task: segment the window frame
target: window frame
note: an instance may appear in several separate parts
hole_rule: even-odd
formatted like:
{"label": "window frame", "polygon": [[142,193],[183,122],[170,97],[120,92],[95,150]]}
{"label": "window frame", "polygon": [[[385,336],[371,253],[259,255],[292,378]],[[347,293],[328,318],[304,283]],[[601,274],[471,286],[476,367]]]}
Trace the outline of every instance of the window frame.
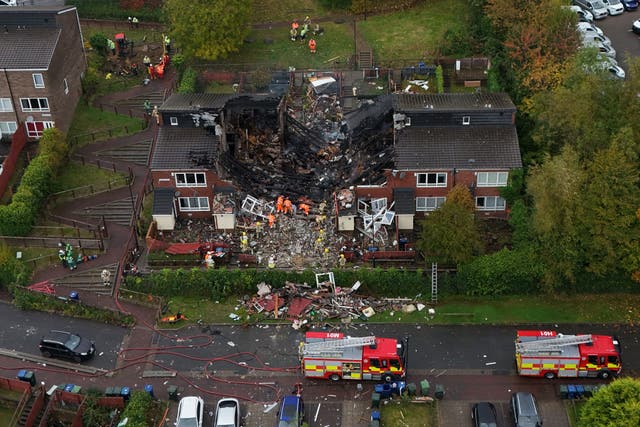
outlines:
{"label": "window frame", "polygon": [[41,89],[45,88],[45,84],[43,74],[41,73],[34,73],[32,74],[32,78],[34,85],[35,89]]}
{"label": "window frame", "polygon": [[[479,196],[475,198],[475,204],[476,210],[483,211],[502,211],[506,210],[506,200],[499,196]],[[488,207],[487,200],[493,200],[493,205]],[[482,205],[478,204],[480,199],[483,199]],[[497,206],[499,201],[502,201],[501,206]]]}
{"label": "window frame", "polygon": [[[206,212],[210,211],[209,198],[204,196],[196,196],[192,197],[178,197],[178,207],[181,212]],[[197,201],[197,206],[195,207],[192,206],[192,201]],[[206,207],[201,205],[202,200],[206,200]],[[185,201],[187,206],[183,206],[183,201]]]}
{"label": "window frame", "polygon": [[[445,172],[430,172],[426,173],[416,173],[416,188],[440,188],[447,187],[448,174]],[[429,183],[429,176],[434,174],[435,178],[435,183]],[[444,182],[438,182],[440,176],[444,176]],[[421,182],[421,177],[424,177],[424,182]]]}
{"label": "window frame", "polygon": [[[48,100],[45,96],[42,98],[20,98],[20,103],[22,112],[49,112],[50,108]],[[31,107],[31,100],[36,100],[39,105],[37,108]],[[29,103],[29,107],[25,109],[23,102],[26,101]],[[45,105],[46,103],[46,107],[42,107],[43,101]]]}
{"label": "window frame", "polygon": [[[176,187],[182,187],[180,188],[191,187],[206,187],[207,185],[206,180],[206,176],[205,172],[176,172],[174,175],[174,180],[176,184]],[[189,182],[188,175],[193,175],[193,182]],[[198,176],[202,176],[202,182],[198,182]],[[179,181],[179,176],[182,176],[182,182]]]}
{"label": "window frame", "polygon": [[[17,122],[13,121],[0,121],[0,135],[12,135],[16,132],[17,128]],[[3,128],[2,130],[3,123],[7,127],[7,131],[6,132]],[[11,123],[13,126],[13,131],[11,131]]]}
{"label": "window frame", "polygon": [[173,126],[178,126],[179,122],[178,121],[178,117],[172,117],[174,116],[170,117],[170,125]]}
{"label": "window frame", "polygon": [[[501,171],[486,171],[484,172],[477,172],[476,179],[476,183],[477,187],[504,187],[508,185],[509,172]],[[490,181],[490,177],[495,174],[495,183]],[[504,181],[499,179],[504,175]]]}
{"label": "window frame", "polygon": [[[416,197],[415,201],[416,205],[415,205],[416,212],[431,212],[436,210],[445,203],[447,197],[441,196],[433,196],[431,197]],[[428,201],[434,200],[435,207],[429,206]],[[420,206],[420,202],[424,202],[424,206]]]}
{"label": "window frame", "polygon": [[463,126],[467,126],[470,125],[471,121],[471,117],[469,116],[463,116],[462,119],[462,124]]}
{"label": "window frame", "polygon": [[[0,112],[13,112],[13,103],[11,98],[6,98],[2,97],[4,98],[0,98]],[[8,110],[6,106],[8,101]]]}
{"label": "window frame", "polygon": [[[25,122],[26,131],[29,138],[40,138],[44,130],[55,127],[55,122],[51,121],[32,121],[30,122]],[[40,130],[37,129],[37,123],[42,123],[42,129]],[[32,131],[29,126],[36,126]]]}

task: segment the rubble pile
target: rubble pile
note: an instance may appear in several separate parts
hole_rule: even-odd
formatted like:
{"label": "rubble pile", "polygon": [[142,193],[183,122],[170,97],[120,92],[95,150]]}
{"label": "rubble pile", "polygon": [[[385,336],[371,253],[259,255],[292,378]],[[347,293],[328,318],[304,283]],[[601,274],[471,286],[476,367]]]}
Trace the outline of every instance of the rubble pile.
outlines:
{"label": "rubble pile", "polygon": [[296,198],[302,196],[308,197],[317,202],[328,199],[334,191],[360,182],[366,177],[368,183],[378,183],[383,181],[382,169],[392,167],[393,142],[390,97],[382,96],[365,102],[357,109],[344,113],[338,96],[331,94],[317,94],[313,89],[302,95],[302,102],[284,101],[275,106],[275,100],[271,98],[262,102],[253,100],[251,106],[242,104],[238,101],[230,107],[227,134],[234,134],[234,148],[220,155],[220,164],[244,192],[266,198],[272,198],[284,193]]}
{"label": "rubble pile", "polygon": [[243,304],[248,313],[252,314],[259,313],[267,318],[278,319],[285,319],[292,322],[292,326],[297,329],[310,322],[321,322],[333,319],[341,319],[343,323],[348,323],[354,319],[365,320],[380,312],[403,313],[410,313],[424,310],[426,306],[409,298],[385,298],[381,299],[360,295],[357,292],[361,284],[357,281],[351,288],[342,288],[337,286],[330,280],[311,285],[287,282],[284,287],[276,290],[264,282],[257,285],[257,293],[252,297],[245,297]]}

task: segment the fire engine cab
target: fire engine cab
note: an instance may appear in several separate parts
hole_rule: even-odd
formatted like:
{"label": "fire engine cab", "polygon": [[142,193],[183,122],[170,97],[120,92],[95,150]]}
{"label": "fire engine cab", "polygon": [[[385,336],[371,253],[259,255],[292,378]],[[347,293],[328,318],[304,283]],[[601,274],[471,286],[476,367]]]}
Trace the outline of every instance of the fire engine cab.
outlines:
{"label": "fire engine cab", "polygon": [[323,332],[306,332],[305,341],[300,343],[299,354],[304,374],[306,378],[322,378],[337,381],[342,378],[356,380],[383,380],[388,383],[406,377],[407,353],[407,339],[400,340],[370,336],[366,337],[348,337],[341,333]]}
{"label": "fire engine cab", "polygon": [[544,377],[551,379],[557,377],[598,377],[603,379],[618,375],[622,368],[620,355],[621,349],[619,341],[614,337],[602,335],[583,334],[575,335],[565,335],[552,331],[540,331],[525,330],[518,331],[515,344],[516,350],[516,362],[519,375]]}

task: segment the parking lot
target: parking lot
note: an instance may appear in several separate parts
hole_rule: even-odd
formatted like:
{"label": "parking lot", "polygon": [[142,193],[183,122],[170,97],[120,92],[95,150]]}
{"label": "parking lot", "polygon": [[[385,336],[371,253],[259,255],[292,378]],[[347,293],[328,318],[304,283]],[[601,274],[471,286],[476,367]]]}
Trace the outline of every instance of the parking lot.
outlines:
{"label": "parking lot", "polygon": [[619,63],[623,68],[627,69],[626,64],[628,58],[640,56],[640,37],[632,32],[631,28],[633,21],[640,19],[640,9],[630,12],[625,12],[620,15],[608,17],[600,20],[594,21],[594,24],[601,28],[606,36],[610,38],[613,46],[617,53],[616,58]]}

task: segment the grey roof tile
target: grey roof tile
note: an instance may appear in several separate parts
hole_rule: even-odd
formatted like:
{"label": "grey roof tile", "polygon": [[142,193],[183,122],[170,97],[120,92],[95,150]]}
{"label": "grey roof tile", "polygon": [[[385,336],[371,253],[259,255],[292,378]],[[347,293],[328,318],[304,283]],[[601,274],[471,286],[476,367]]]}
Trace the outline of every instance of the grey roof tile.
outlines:
{"label": "grey roof tile", "polygon": [[468,169],[509,169],[522,167],[521,158],[516,130],[514,126],[468,126],[450,127],[416,128],[405,128],[397,134],[395,153],[396,159],[396,169],[403,170]]}
{"label": "grey roof tile", "polygon": [[503,109],[515,111],[516,107],[506,93],[454,93],[432,94],[403,94],[395,94],[393,98],[393,107],[397,112],[420,111],[425,111],[427,108],[433,111],[464,111],[494,109]]}
{"label": "grey roof tile", "polygon": [[151,170],[187,170],[194,169],[199,170],[210,169],[214,169],[214,164],[217,153],[219,138],[206,130],[199,128],[190,128],[160,127],[158,133],[151,164]]}
{"label": "grey roof tile", "polygon": [[10,30],[9,32],[0,34],[0,68],[9,70],[14,69],[48,69],[50,63],[61,33],[61,29],[47,28],[33,28],[26,30]]}

